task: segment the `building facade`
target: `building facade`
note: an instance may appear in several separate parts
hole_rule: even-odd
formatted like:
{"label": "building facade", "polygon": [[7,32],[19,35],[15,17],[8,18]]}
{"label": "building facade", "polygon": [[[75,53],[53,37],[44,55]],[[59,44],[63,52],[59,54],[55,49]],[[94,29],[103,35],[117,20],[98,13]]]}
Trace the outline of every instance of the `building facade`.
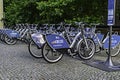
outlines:
{"label": "building facade", "polygon": [[1,21],[1,20],[3,17],[3,0],[0,0],[0,24],[0,28],[3,28],[3,21]]}

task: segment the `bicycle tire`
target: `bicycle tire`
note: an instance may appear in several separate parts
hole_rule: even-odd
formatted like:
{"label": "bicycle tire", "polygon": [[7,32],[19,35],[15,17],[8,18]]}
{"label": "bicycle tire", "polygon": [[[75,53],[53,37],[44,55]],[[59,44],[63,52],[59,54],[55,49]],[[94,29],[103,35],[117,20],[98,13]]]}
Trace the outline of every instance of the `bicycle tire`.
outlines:
{"label": "bicycle tire", "polygon": [[13,39],[9,37],[6,35],[5,34],[4,40],[6,44],[10,45],[14,45],[18,42],[17,41],[16,39]]}
{"label": "bicycle tire", "polygon": [[[115,48],[111,48],[111,57],[113,57],[117,56],[120,52],[120,44],[118,44]],[[108,53],[108,50],[107,51]]]}
{"label": "bicycle tire", "polygon": [[[92,58],[95,53],[96,46],[95,45],[94,41],[92,39],[86,38],[87,43],[89,48],[89,50],[87,50],[86,45],[83,39],[80,41],[78,45],[79,45],[78,48],[78,54],[80,58],[84,60],[88,60]],[[90,52],[89,53],[89,51],[90,51]]]}
{"label": "bicycle tire", "polygon": [[0,37],[1,41],[6,42],[4,41],[5,35],[6,34],[1,34]]}
{"label": "bicycle tire", "polygon": [[36,45],[34,41],[31,41],[28,46],[28,48],[30,55],[36,58],[42,58],[43,56],[42,57],[42,52],[41,48],[40,48]]}
{"label": "bicycle tire", "polygon": [[[55,63],[59,61],[59,59],[60,61],[63,56],[63,53],[61,53],[57,51],[54,52],[51,48],[47,43],[45,43],[42,50],[43,57],[47,62],[51,63]],[[51,54],[53,55],[50,55]],[[49,56],[50,56],[50,57],[49,58]],[[57,56],[59,57],[56,57]]]}

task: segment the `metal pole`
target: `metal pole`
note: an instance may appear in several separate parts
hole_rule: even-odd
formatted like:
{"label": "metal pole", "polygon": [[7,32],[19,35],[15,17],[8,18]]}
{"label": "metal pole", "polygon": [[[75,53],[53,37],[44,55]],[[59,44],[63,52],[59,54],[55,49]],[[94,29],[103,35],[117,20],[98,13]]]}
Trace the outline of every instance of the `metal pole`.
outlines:
{"label": "metal pole", "polygon": [[[110,25],[109,28],[109,47],[108,51],[109,49],[108,53],[108,57],[105,63],[107,64],[105,65],[112,66],[113,66],[112,58],[111,57],[111,52],[112,54],[111,50],[112,38],[111,40],[112,36],[112,25]],[[114,10],[113,15],[114,13],[113,17],[114,15],[113,21],[113,25],[115,25],[115,14],[116,4],[116,0],[114,0]]]}
{"label": "metal pole", "polygon": [[3,28],[3,21],[1,21],[1,20],[3,17],[3,0],[0,0],[0,24],[0,28]]}
{"label": "metal pole", "polygon": [[[115,23],[115,8],[116,0],[112,0],[108,0],[108,19],[109,33],[109,50],[108,48],[109,52],[108,50],[108,56],[106,61],[105,62],[103,61],[99,61],[89,62],[91,61],[86,62],[86,64],[100,69],[106,71],[110,71],[108,72],[113,71],[120,71],[120,65],[114,65],[112,61],[111,52],[112,54],[111,49],[112,45],[111,47],[112,39],[111,40],[112,36],[112,28]],[[113,2],[114,1],[114,5]]]}
{"label": "metal pole", "polygon": [[113,64],[111,56],[111,42],[112,44],[111,40],[112,30],[112,26],[109,26],[109,48],[108,55],[107,59],[105,63],[106,66],[113,66]]}

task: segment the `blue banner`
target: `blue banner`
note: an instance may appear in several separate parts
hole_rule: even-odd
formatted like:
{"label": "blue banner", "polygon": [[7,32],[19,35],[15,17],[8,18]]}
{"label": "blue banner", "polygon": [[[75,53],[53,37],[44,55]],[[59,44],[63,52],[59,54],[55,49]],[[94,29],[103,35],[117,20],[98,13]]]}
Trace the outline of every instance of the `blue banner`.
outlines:
{"label": "blue banner", "polygon": [[115,0],[108,0],[108,19],[107,23],[110,27],[110,25],[114,25],[115,17]]}

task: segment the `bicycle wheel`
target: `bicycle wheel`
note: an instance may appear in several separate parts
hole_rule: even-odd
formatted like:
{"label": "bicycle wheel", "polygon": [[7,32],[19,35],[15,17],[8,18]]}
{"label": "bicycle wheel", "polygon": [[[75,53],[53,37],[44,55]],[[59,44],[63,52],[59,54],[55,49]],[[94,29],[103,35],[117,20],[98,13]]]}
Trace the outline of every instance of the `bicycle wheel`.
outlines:
{"label": "bicycle wheel", "polygon": [[1,34],[0,37],[1,41],[5,42],[4,41],[5,35],[3,34]]}
{"label": "bicycle wheel", "polygon": [[78,48],[78,53],[79,57],[83,59],[83,60],[87,60],[92,58],[95,52],[95,47],[96,49],[94,41],[91,39],[88,38],[86,39],[87,43],[89,49],[87,49],[86,45],[84,41],[85,40],[81,40],[79,44],[77,45],[79,45]]}
{"label": "bicycle wheel", "polygon": [[61,53],[57,51],[53,51],[47,43],[44,44],[46,45],[44,45],[42,50],[43,56],[43,57],[47,62],[52,63],[58,62],[63,56],[63,53]]}
{"label": "bicycle wheel", "polygon": [[28,46],[28,48],[30,55],[31,55],[36,58],[42,58],[42,52],[41,48],[40,48],[36,45],[34,41],[31,41]]}
{"label": "bicycle wheel", "polygon": [[[120,44],[118,45],[114,48],[111,48],[111,56],[113,57],[117,56],[120,52]],[[108,53],[108,50],[107,51]]]}
{"label": "bicycle wheel", "polygon": [[5,43],[7,43],[9,45],[13,45],[17,43],[17,40],[15,39],[13,39],[9,37],[6,35],[5,35],[4,39]]}

